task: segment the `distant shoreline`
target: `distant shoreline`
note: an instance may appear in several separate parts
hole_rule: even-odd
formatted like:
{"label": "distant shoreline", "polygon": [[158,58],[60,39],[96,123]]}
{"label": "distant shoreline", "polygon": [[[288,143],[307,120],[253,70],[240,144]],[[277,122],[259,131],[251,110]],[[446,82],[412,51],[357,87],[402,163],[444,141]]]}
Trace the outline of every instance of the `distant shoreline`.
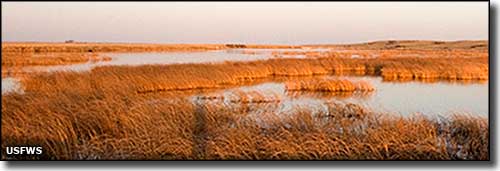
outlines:
{"label": "distant shoreline", "polygon": [[162,44],[156,43],[121,43],[99,42],[80,42],[72,40],[68,42],[2,42],[2,52],[88,52],[143,52],[147,51],[156,52],[181,51],[217,50],[236,48],[266,48],[270,49],[287,48],[326,48],[347,49],[360,50],[358,49],[377,50],[389,50],[393,49],[398,50],[452,50],[456,49],[463,50],[488,50],[488,40],[471,40],[449,41],[414,40],[393,40],[375,41],[362,43],[346,44],[315,44],[295,45],[273,44],[244,44],[238,43],[216,44],[170,44],[166,43]]}

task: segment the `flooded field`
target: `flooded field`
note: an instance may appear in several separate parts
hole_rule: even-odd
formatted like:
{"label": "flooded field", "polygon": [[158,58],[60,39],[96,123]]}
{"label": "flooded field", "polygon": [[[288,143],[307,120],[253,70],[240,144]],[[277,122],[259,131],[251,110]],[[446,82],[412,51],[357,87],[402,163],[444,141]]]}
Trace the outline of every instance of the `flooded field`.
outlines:
{"label": "flooded field", "polygon": [[[331,101],[359,104],[371,110],[383,113],[406,116],[416,114],[426,114],[432,117],[440,115],[444,116],[454,113],[467,113],[484,117],[488,116],[488,82],[459,83],[449,83],[445,82],[425,83],[414,81],[401,83],[385,82],[380,78],[375,77],[349,76],[322,76],[319,78],[328,79],[335,79],[362,80],[371,83],[377,88],[374,92],[343,94],[328,92],[303,92],[287,91],[283,82],[267,82],[252,86],[246,86],[238,88],[223,90],[214,94],[219,94],[220,98],[213,100],[203,100],[200,102],[221,103],[231,107],[231,101],[240,97],[234,97],[235,93],[242,92],[247,94],[250,102],[253,97],[259,100],[263,99],[267,103],[274,103],[274,107],[263,109],[265,112],[272,111],[279,113],[287,113],[286,109],[292,109],[296,107],[303,107],[315,110],[326,110],[325,104]],[[192,98],[199,99],[207,95],[202,94]],[[261,105],[256,101],[255,106]],[[207,96],[214,95],[213,93]]]}
{"label": "flooded field", "polygon": [[489,110],[490,89],[490,53],[489,10],[490,2],[444,3],[410,2],[324,2],[246,2],[242,3],[208,2],[59,3],[2,2],[2,96],[0,160],[66,160],[124,160],[128,161],[157,160],[299,160],[441,161],[456,160],[491,161],[490,118],[496,115]]}
{"label": "flooded field", "polygon": [[[11,57],[6,72],[2,72],[2,120],[7,126],[6,135],[16,143],[33,140],[21,138],[30,131],[20,132],[16,129],[30,130],[34,125],[57,121],[49,127],[38,127],[38,134],[48,137],[36,142],[52,147],[50,154],[57,154],[59,159],[130,159],[129,155],[118,153],[97,153],[92,149],[121,148],[135,146],[150,159],[274,159],[305,159],[368,159],[434,158],[443,159],[484,159],[486,147],[481,145],[487,136],[488,106],[488,59],[486,51],[468,50],[369,50],[309,47],[305,48],[233,48],[198,51],[170,52],[119,52],[92,54],[92,58],[84,61],[81,53],[77,62],[58,65],[72,54],[57,55],[43,54],[37,56],[50,57],[51,63],[47,64],[41,61],[45,58],[24,55],[28,60],[18,60]],[[159,155],[144,151],[157,146],[150,143],[165,144],[160,152],[169,151],[175,155]],[[331,148],[327,156],[301,155],[305,150],[320,154],[324,152],[314,143],[323,143],[322,147]],[[386,147],[395,149],[391,157],[368,151]],[[257,153],[240,151],[245,149],[260,148],[250,144],[265,143],[264,152]],[[273,156],[286,148],[294,154],[290,156]],[[464,128],[467,134],[447,134]],[[54,129],[59,130],[62,137],[51,136]],[[79,155],[74,157],[66,148],[77,151]],[[79,125],[69,129],[66,125]],[[36,106],[29,109],[21,106]],[[140,158],[140,154],[131,158]]]}
{"label": "flooded field", "polygon": [[[382,81],[383,79],[379,77],[367,76],[352,76],[348,77],[328,76],[321,76],[327,78],[343,78],[351,80],[362,80],[370,82],[376,87],[377,91],[365,96],[343,97],[328,95],[330,93],[309,93],[309,95],[302,95],[291,97],[285,89],[284,83],[272,82],[250,87],[243,87],[240,89],[254,89],[265,96],[269,94],[274,96],[277,95],[285,99],[282,105],[294,102],[301,98],[304,104],[311,104],[306,100],[302,99],[307,97],[310,101],[323,100],[337,100],[343,102],[360,104],[380,112],[385,112],[406,115],[418,113],[439,115],[456,112],[461,112],[475,114],[483,116],[488,116],[488,85],[487,81],[475,81],[467,83],[458,82],[452,83],[442,81],[438,82],[428,83],[416,81],[398,82]],[[222,63],[228,61],[253,61],[269,59],[278,57],[272,55],[273,52],[327,52],[331,49],[231,49],[227,50],[220,50],[201,52],[144,53],[107,53],[101,55],[113,58],[109,61],[91,61],[80,64],[45,66],[30,66],[23,69],[27,72],[56,72],[73,71],[80,72],[89,71],[93,68],[101,66],[126,66],[183,64],[198,63]],[[10,77],[2,78],[2,94],[14,91],[21,93],[23,92],[21,83],[17,79]],[[286,58],[306,58],[302,55],[287,55]],[[316,109],[320,106],[309,106]]]}

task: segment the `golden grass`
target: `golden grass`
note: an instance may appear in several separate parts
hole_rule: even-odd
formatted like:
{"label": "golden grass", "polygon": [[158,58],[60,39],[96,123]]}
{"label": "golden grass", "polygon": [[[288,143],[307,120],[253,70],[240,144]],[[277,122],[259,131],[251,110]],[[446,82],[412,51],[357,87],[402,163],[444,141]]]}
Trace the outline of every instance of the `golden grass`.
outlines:
{"label": "golden grass", "polygon": [[332,79],[317,79],[319,80],[296,81],[290,81],[285,83],[287,91],[314,91],[337,92],[344,92],[365,91],[374,91],[375,89],[369,82],[363,81],[359,81],[355,82],[345,79],[334,80]]}
{"label": "golden grass", "polygon": [[362,49],[384,49],[382,50],[393,49],[428,50],[458,50],[462,49],[471,50],[488,51],[488,40],[468,41],[435,41],[413,40],[404,40],[400,41],[392,40],[387,40],[385,41],[378,41],[372,42],[351,44],[347,44],[313,45],[303,45],[303,47],[329,48],[342,49],[353,49],[357,50]]}
{"label": "golden grass", "polygon": [[94,53],[2,53],[2,67],[26,66],[41,65],[58,65],[80,63],[98,61],[108,61],[112,58]]}
{"label": "golden grass", "polygon": [[488,57],[488,50],[471,50],[465,49],[443,50],[432,50],[410,49],[400,49],[396,50],[386,49],[379,50],[361,49],[331,49],[323,51],[315,51],[312,48],[311,51],[275,51],[271,53],[273,56],[280,57],[283,55],[303,55],[310,58],[319,58],[323,57],[340,58],[467,58]]}
{"label": "golden grass", "polygon": [[74,52],[78,53],[95,52],[99,53],[100,52],[154,52],[187,51],[199,51],[212,50],[223,49],[226,47],[221,44],[143,44],[121,43],[42,43],[6,42],[2,42],[2,52],[19,53],[35,53]]}
{"label": "golden grass", "polygon": [[300,48],[300,46],[280,45],[269,45],[247,44],[234,46],[230,44],[150,44],[128,43],[40,43],[18,42],[2,42],[2,52],[15,53],[37,53],[60,52],[76,52],[80,53],[85,52],[170,52],[193,51],[219,50],[223,49],[232,48],[271,48],[269,49],[278,48]]}
{"label": "golden grass", "polygon": [[84,63],[91,62],[108,61],[112,58],[101,54],[93,53],[2,53],[2,78],[7,77],[22,77],[30,74],[30,71],[26,71],[24,67],[37,66],[62,65]]}
{"label": "golden grass", "polygon": [[424,79],[431,80],[435,79],[462,80],[488,80],[488,58],[455,58],[451,60],[444,58],[417,58],[361,59],[339,58],[319,58],[317,59],[274,59],[246,62],[229,62],[217,64],[186,64],[164,65],[124,66],[109,66],[97,67],[90,72],[78,73],[59,73],[35,75],[23,83],[28,91],[63,91],[73,91],[75,87],[83,87],[82,85],[92,85],[111,92],[117,91],[140,94],[179,90],[188,90],[222,88],[231,85],[239,85],[265,78],[281,76],[306,76],[328,74],[339,74],[370,75],[381,76],[387,80],[394,80],[406,79],[415,80]]}
{"label": "golden grass", "polygon": [[[307,109],[298,108],[288,115],[278,115],[274,113],[262,113],[255,117],[250,116],[247,108],[234,106],[230,107],[217,104],[193,104],[183,99],[150,100],[127,96],[116,96],[108,93],[100,94],[97,90],[90,93],[60,94],[55,97],[47,99],[37,98],[33,95],[6,95],[2,101],[2,147],[22,144],[42,146],[45,154],[37,159],[111,160],[115,159],[172,160],[220,160],[234,159],[242,160],[400,160],[489,160],[488,123],[486,118],[459,115],[439,121],[420,116],[406,118],[390,116],[371,112],[357,105],[328,103],[329,111],[314,115]],[[38,106],[33,109],[25,106]],[[6,159],[5,151],[1,158]]]}
{"label": "golden grass", "polygon": [[[370,111],[358,105],[329,103],[327,112],[314,112],[306,108],[298,108],[287,114],[266,112],[255,115],[248,106],[253,102],[264,102],[271,99],[249,92],[240,92],[232,102],[246,105],[227,106],[216,103],[192,103],[176,92],[171,93],[174,97],[166,97],[155,92],[181,91],[220,88],[254,82],[263,78],[286,76],[286,77],[334,74],[373,75],[389,79],[401,80],[405,79],[488,80],[488,56],[476,57],[431,58],[411,57],[387,57],[376,59],[355,59],[339,57],[327,57],[300,59],[275,59],[247,62],[229,62],[218,64],[192,64],[98,67],[89,72],[64,72],[31,74],[29,78],[23,80],[24,94],[8,93],[2,95],[2,147],[26,145],[43,147],[44,155],[30,159],[86,159],[90,160],[133,159],[197,160],[220,159],[292,160],[296,159],[323,160],[489,160],[488,118],[459,114],[449,118],[437,120],[422,116],[396,117]],[[74,45],[75,49],[64,46],[65,51],[80,51],[89,45]],[[21,159],[23,158],[8,158],[2,150],[2,159]],[[28,47],[24,51],[33,51],[37,48]],[[115,48],[128,49],[124,44]],[[59,47],[46,51],[59,51]]]}
{"label": "golden grass", "polygon": [[[147,85],[156,85],[186,88],[202,85],[206,87],[251,82],[258,78],[279,75],[274,73],[292,73],[292,75],[306,75],[328,71],[339,71],[355,73],[358,65],[371,67],[388,65],[395,61],[377,61],[376,65],[369,60],[337,59],[326,58],[317,60],[305,59],[278,59],[240,63],[206,64],[153,65],[133,67],[99,67],[90,72],[77,73],[69,72],[37,75],[25,81],[25,94],[2,94],[2,147],[22,144],[43,146],[45,154],[40,159],[191,159],[195,160],[214,159],[249,159],[268,160],[287,159],[370,160],[488,160],[488,126],[486,118],[459,115],[448,120],[438,121],[420,117],[402,118],[373,113],[356,105],[329,104],[329,109],[327,113],[312,114],[308,109],[299,108],[286,115],[278,115],[274,113],[264,113],[256,117],[249,115],[253,110],[246,105],[227,106],[214,104],[193,104],[181,98],[162,98],[153,94],[136,94],[137,90]],[[264,102],[273,98],[257,98],[250,92],[232,100],[236,103]],[[482,59],[464,59],[456,63],[465,66],[473,66],[481,64]],[[419,59],[399,60],[399,63],[426,64]]]}

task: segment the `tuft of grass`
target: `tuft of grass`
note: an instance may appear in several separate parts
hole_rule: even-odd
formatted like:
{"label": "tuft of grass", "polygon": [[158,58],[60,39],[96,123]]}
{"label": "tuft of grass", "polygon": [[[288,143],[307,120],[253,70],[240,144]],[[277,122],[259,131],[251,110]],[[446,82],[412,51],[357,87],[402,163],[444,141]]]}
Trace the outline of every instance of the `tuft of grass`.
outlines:
{"label": "tuft of grass", "polygon": [[[199,89],[223,88],[227,86],[251,83],[263,78],[305,76],[328,74],[373,75],[397,81],[406,79],[485,80],[488,72],[488,56],[443,58],[399,57],[385,57],[376,59],[323,56],[318,58],[294,59],[274,59],[246,62],[229,62],[217,64],[190,64],[98,67],[88,72],[63,72],[30,74],[23,82],[24,94],[8,93],[2,95],[2,148],[9,146],[43,146],[44,155],[31,159],[63,160],[161,159],[172,160],[227,160],[231,159],[240,160],[254,159],[259,160],[457,160],[489,160],[488,118],[461,114],[443,119],[434,119],[423,116],[401,117],[369,111],[361,106],[352,104],[327,103],[327,111],[315,111],[305,108],[297,108],[285,113],[276,113],[272,111],[264,111],[257,114],[252,113],[251,102],[268,100],[266,95],[244,92],[236,96],[234,103],[243,104],[230,106],[219,103],[193,103],[185,97],[197,93]],[[47,51],[56,52],[62,49],[79,52],[92,45],[87,44],[81,45],[54,47],[50,44],[12,48],[2,47],[2,51],[37,51],[41,47],[47,46]],[[338,87],[361,87],[358,89],[370,89],[364,86],[346,83],[334,84],[317,84],[312,87],[335,91]],[[23,158],[8,156],[2,150],[2,159],[14,160]],[[201,50],[196,46],[184,46],[178,49]],[[117,51],[127,51],[128,46],[114,46]],[[110,50],[111,46],[100,46],[96,52]],[[131,51],[152,50],[145,46]],[[261,103],[263,108],[273,103]],[[339,88],[347,91],[353,88]],[[157,92],[170,93],[169,96]]]}
{"label": "tuft of grass", "polygon": [[[96,98],[96,91],[85,96],[76,96],[62,95],[45,100],[12,94],[3,97],[2,106],[2,147],[22,144],[42,146],[45,154],[37,159],[108,160],[132,159],[149,160],[265,160],[488,160],[488,122],[486,118],[476,117],[460,114],[441,120],[436,120],[422,116],[404,117],[396,117],[381,113],[375,113],[354,104],[327,103],[329,109],[318,114],[312,114],[310,110],[305,108],[298,108],[285,115],[267,112],[249,116],[246,106],[227,106],[216,103],[193,103],[181,98],[158,99],[120,98],[107,93],[104,97]],[[1,158],[12,160],[20,158],[8,158],[4,151]],[[36,108],[25,107],[36,104]]]}
{"label": "tuft of grass", "polygon": [[285,83],[287,91],[312,91],[335,92],[351,92],[358,91],[362,92],[367,91],[374,91],[375,89],[369,82],[363,81],[354,82],[346,79],[330,80],[323,79],[322,80],[318,80],[296,81],[290,81]]}

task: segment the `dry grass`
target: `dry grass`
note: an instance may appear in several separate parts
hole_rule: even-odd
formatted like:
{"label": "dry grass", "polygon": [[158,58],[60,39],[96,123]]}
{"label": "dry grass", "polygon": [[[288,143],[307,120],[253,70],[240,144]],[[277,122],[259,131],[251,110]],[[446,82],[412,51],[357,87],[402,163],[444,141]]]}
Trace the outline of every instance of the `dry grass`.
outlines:
{"label": "dry grass", "polygon": [[[187,75],[181,72],[188,72],[188,75],[209,75],[228,84],[236,84],[242,81],[251,81],[255,79],[276,76],[302,76],[326,74],[332,73],[339,74],[374,75],[381,76],[386,80],[488,80],[488,58],[487,53],[472,53],[464,58],[460,54],[450,55],[446,57],[438,57],[441,55],[430,54],[426,57],[400,57],[396,54],[405,52],[384,52],[389,57],[373,58],[367,58],[353,59],[341,53],[331,53],[312,59],[276,59],[247,62],[229,62],[221,64],[192,64],[169,66],[149,66],[141,68],[162,68],[161,70]],[[175,86],[171,87],[160,85],[149,85],[139,92],[147,92],[166,91],[174,89],[180,90],[217,87],[214,83],[206,83],[200,84],[196,83],[201,77],[190,77],[194,85],[187,85],[184,87]],[[13,65],[26,65],[27,61],[38,61],[37,65],[60,63],[61,59],[56,57],[52,60],[31,60],[31,58],[15,58],[11,60],[8,57],[1,60],[7,64],[7,61],[20,61],[22,62],[9,62]],[[4,69],[3,75],[17,73],[14,67]],[[174,68],[180,69],[178,71],[168,71]]]}
{"label": "dry grass", "polygon": [[335,80],[329,79],[331,80],[323,79],[317,79],[319,80],[297,81],[290,81],[285,83],[287,91],[314,91],[337,92],[343,92],[366,91],[374,91],[375,89],[369,82],[361,81],[354,82],[346,79]]}
{"label": "dry grass", "polygon": [[[34,53],[75,52],[79,53],[86,52],[176,52],[216,50],[231,48],[233,47],[222,44],[150,44],[128,43],[40,43],[18,42],[2,42],[2,52],[15,53]],[[246,44],[245,43],[244,48],[264,48],[268,49],[279,48],[300,48],[300,46],[280,45],[268,45]]]}
{"label": "dry grass", "polygon": [[41,65],[58,65],[80,63],[98,61],[108,61],[112,58],[94,53],[2,53],[2,67],[26,66]]}
{"label": "dry grass", "polygon": [[[217,103],[193,103],[174,90],[193,91],[245,84],[264,78],[283,76],[288,77],[335,74],[373,75],[396,80],[413,79],[481,80],[488,79],[488,56],[470,57],[438,58],[405,57],[372,59],[362,59],[323,57],[315,59],[275,59],[247,62],[229,62],[218,64],[193,64],[97,67],[90,72],[72,72],[38,73],[23,80],[24,94],[8,93],[2,95],[2,147],[23,145],[43,147],[44,155],[32,159],[86,159],[90,160],[133,159],[153,160],[158,159],[178,160],[185,159],[195,160],[222,159],[292,160],[296,159],[325,160],[489,160],[488,119],[462,114],[439,120],[416,116],[406,118],[389,116],[383,113],[375,113],[354,104],[327,103],[328,110],[317,113],[306,108],[298,108],[287,114],[266,112],[255,115],[248,103],[270,100],[252,92],[243,92],[232,102],[246,105],[227,106]],[[65,51],[85,51],[84,45],[74,44],[75,48],[63,45]],[[155,92],[170,92],[175,97],[167,97]],[[107,46],[91,50],[102,51],[110,50],[111,46]],[[23,51],[36,51],[35,46],[27,46]],[[120,45],[114,48],[119,51],[130,47]],[[8,158],[2,150],[2,159],[22,159]],[[60,51],[60,46],[46,51]],[[22,48],[4,49],[16,52]],[[199,49],[193,46],[183,48]]]}
{"label": "dry grass", "polygon": [[221,44],[143,44],[121,43],[45,43],[3,42],[2,45],[2,52],[19,53],[42,53],[73,52],[79,53],[94,52],[162,52],[196,51],[215,50],[219,49],[223,49],[226,47]]}
{"label": "dry grass", "polygon": [[271,53],[276,56],[285,55],[304,55],[311,58],[325,57],[344,58],[465,58],[488,57],[488,50],[466,50],[462,49],[450,50],[418,50],[413,49],[383,50],[377,50],[357,49],[353,50],[349,49],[345,50],[333,49],[325,51],[303,51],[299,52],[295,51],[276,51]]}
{"label": "dry grass", "polygon": [[62,65],[84,63],[91,62],[108,61],[112,58],[101,54],[93,53],[2,53],[2,77],[22,77],[26,75],[30,74],[30,71],[26,71],[24,67],[37,66]]}
{"label": "dry grass", "polygon": [[[232,73],[244,75],[252,72],[249,68],[239,67],[238,72],[224,72],[225,64],[210,66],[200,65],[151,66],[131,67],[107,67],[97,68],[93,72],[77,73],[59,73],[39,75],[29,80],[24,94],[2,94],[2,147],[22,144],[43,146],[45,154],[40,159],[147,159],[191,159],[195,160],[214,159],[249,159],[268,160],[287,159],[372,160],[489,160],[488,124],[487,119],[465,115],[438,121],[419,116],[407,118],[391,117],[384,114],[376,114],[356,105],[328,104],[328,112],[312,114],[308,109],[298,108],[285,116],[274,113],[265,113],[252,117],[250,109],[246,105],[225,106],[218,104],[193,104],[181,98],[162,98],[153,94],[135,94],[136,88],[153,83],[159,83],[184,86],[202,83],[200,78],[207,78],[205,83],[212,83],[210,78],[236,78],[224,74]],[[237,98],[232,102],[244,104],[257,101],[246,97],[254,95],[250,92]],[[291,60],[290,65],[309,60]],[[202,72],[194,69],[208,67]],[[270,100],[261,97],[260,101]]]}
{"label": "dry grass", "polygon": [[342,49],[357,49],[355,50],[364,49],[380,49],[384,50],[391,49],[430,50],[455,50],[460,49],[473,50],[488,51],[488,41],[481,40],[479,41],[434,41],[412,40],[404,40],[400,41],[392,40],[387,40],[385,41],[379,41],[363,43],[351,44],[314,45],[303,45],[303,47],[329,48]]}
{"label": "dry grass", "polygon": [[488,58],[457,58],[453,60],[438,58],[357,59],[341,58],[319,58],[317,59],[275,59],[247,62],[229,62],[218,64],[187,64],[165,65],[125,66],[111,66],[97,67],[90,72],[78,73],[59,73],[35,75],[24,83],[27,90],[38,91],[63,91],[72,91],[76,87],[92,84],[106,91],[118,91],[130,93],[152,93],[177,90],[188,90],[222,88],[229,85],[239,85],[265,78],[280,76],[306,76],[328,74],[339,74],[370,75],[381,76],[387,80],[402,80],[406,79],[415,80],[422,79],[433,80],[437,79],[462,80],[488,80]]}
{"label": "dry grass", "polygon": [[[89,160],[136,159],[152,160],[157,159],[177,160],[184,159],[194,160],[229,159],[243,160],[247,159],[264,160],[419,160],[487,160],[489,155],[488,150],[488,119],[461,115],[438,121],[420,116],[405,118],[373,113],[354,104],[344,104],[328,103],[329,111],[313,115],[308,109],[297,108],[294,112],[286,115],[271,113],[263,113],[253,117],[245,108],[224,106],[219,104],[193,104],[183,99],[163,99],[150,100],[128,96],[124,97],[95,91],[90,93],[59,94],[55,97],[45,99],[30,95],[12,95],[2,96],[2,147],[21,144],[42,146],[45,154],[37,159],[85,159]],[[38,106],[29,109],[25,106]],[[4,152],[1,158],[6,159]]]}

